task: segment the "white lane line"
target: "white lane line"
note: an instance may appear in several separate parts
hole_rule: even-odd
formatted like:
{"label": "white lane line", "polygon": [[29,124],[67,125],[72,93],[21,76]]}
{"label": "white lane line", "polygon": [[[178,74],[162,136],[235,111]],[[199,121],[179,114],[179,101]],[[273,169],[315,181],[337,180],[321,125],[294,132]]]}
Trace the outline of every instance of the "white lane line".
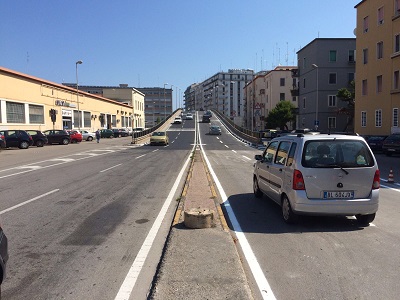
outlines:
{"label": "white lane line", "polygon": [[229,146],[227,145],[223,145],[227,148],[229,148]]}
{"label": "white lane line", "polygon": [[176,180],[157,217],[149,232],[140,249],[130,269],[115,298],[115,300],[129,299],[142,268],[158,232],[164,218],[176,192],[179,184],[191,159],[191,154],[195,148],[193,147],[176,179]]}
{"label": "white lane line", "polygon": [[[263,299],[272,300],[276,300],[272,290],[268,282],[246,237],[238,221],[227,197],[211,165],[205,152],[202,146],[201,149],[210,172],[213,178],[221,196],[223,203],[228,215],[243,252],[251,270]],[[201,145],[201,139],[200,142]]]}
{"label": "white lane line", "polygon": [[145,156],[147,154],[143,154],[143,155],[137,157],[134,159],[137,159]]}
{"label": "white lane line", "polygon": [[237,153],[237,151],[235,150],[231,150],[232,152]]}
{"label": "white lane line", "polygon": [[101,171],[100,172],[100,173],[105,172],[119,166],[123,164],[121,163],[122,164],[118,164],[112,167],[105,169]]}
{"label": "white lane line", "polygon": [[394,191],[400,192],[400,190],[397,189],[392,187],[380,184],[381,187],[387,188]]}
{"label": "white lane line", "polygon": [[157,151],[159,151],[159,149],[154,150],[152,151],[153,153]]}
{"label": "white lane line", "polygon": [[242,157],[248,160],[250,160],[252,159],[244,155],[242,155]]}
{"label": "white lane line", "polygon": [[59,191],[59,189],[56,189],[51,191],[36,197],[26,201],[14,206],[4,210],[0,212],[0,215],[12,210],[13,210],[19,207],[34,201],[51,194],[55,192]]}
{"label": "white lane line", "polygon": [[223,143],[223,141],[220,141],[220,143]]}

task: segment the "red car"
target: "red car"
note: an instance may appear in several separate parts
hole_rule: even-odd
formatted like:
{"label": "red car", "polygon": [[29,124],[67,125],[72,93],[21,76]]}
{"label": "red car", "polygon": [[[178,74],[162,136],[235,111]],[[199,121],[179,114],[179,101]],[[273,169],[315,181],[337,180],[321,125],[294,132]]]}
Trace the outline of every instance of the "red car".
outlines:
{"label": "red car", "polygon": [[69,134],[71,139],[71,143],[78,143],[82,142],[82,134],[77,130],[67,130],[67,131]]}

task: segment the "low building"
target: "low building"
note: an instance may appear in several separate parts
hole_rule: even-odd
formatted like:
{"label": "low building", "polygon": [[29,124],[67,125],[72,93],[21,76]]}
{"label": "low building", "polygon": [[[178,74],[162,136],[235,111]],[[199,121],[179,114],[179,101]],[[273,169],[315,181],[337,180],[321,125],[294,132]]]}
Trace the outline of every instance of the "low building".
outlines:
{"label": "low building", "polygon": [[93,131],[99,128],[114,128],[131,127],[134,120],[134,110],[131,105],[123,103],[100,96],[81,91],[76,89],[1,67],[0,68],[0,129],[33,129],[37,130],[58,129],[82,129]]}

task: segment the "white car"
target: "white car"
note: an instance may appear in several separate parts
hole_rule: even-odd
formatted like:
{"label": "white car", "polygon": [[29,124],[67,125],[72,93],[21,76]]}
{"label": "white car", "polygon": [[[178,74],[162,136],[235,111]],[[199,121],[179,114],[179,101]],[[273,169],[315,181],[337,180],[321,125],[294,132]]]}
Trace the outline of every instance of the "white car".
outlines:
{"label": "white car", "polygon": [[95,134],[94,132],[90,132],[86,130],[83,130],[81,131],[82,135],[82,139],[86,141],[91,141],[95,139]]}
{"label": "white car", "polygon": [[362,136],[354,136],[335,134],[304,134],[300,133],[275,138],[271,140],[262,155],[255,155],[256,161],[254,165],[253,184],[254,195],[259,198],[265,195],[280,205],[284,221],[290,223],[297,221],[299,215],[303,214],[316,215],[332,215],[355,216],[360,226],[366,226],[373,221],[378,208],[379,200],[380,175],[376,159]]}
{"label": "white car", "polygon": [[182,118],[180,117],[175,117],[174,122],[172,123],[177,124],[182,124]]}
{"label": "white car", "polygon": [[190,113],[187,114],[185,119],[188,120],[193,120],[193,115]]}

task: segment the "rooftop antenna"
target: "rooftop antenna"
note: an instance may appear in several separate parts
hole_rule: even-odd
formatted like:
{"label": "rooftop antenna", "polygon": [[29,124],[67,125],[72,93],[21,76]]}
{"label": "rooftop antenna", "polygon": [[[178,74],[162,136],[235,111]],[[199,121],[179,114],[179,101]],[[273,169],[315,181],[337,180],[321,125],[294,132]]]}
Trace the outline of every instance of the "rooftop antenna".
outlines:
{"label": "rooftop antenna", "polygon": [[26,70],[27,68],[26,73],[28,73],[29,61],[29,52],[27,52],[27,63]]}

